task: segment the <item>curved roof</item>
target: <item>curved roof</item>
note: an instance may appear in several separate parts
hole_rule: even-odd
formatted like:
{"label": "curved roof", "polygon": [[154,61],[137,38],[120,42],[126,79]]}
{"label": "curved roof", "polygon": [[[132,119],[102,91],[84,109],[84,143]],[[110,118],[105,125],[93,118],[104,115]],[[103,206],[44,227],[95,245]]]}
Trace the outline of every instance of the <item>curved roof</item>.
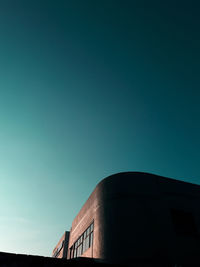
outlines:
{"label": "curved roof", "polygon": [[190,195],[196,196],[200,197],[200,186],[193,184],[177,180],[171,178],[167,178],[162,176],[149,173],[141,172],[121,172],[109,176],[105,178],[98,183],[93,191],[90,195],[73,221],[73,225],[77,223],[84,214],[92,207],[96,207],[100,205],[104,205],[111,199],[118,197],[125,197],[129,196],[134,197],[139,197],[144,196],[146,197],[157,196],[163,193],[189,196]]}

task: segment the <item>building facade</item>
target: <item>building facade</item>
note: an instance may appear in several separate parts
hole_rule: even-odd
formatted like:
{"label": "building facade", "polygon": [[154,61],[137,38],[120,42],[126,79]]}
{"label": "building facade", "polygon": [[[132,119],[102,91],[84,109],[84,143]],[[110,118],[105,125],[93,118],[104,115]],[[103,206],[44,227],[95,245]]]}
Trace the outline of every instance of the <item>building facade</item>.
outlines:
{"label": "building facade", "polygon": [[173,262],[191,262],[191,260],[199,260],[200,244],[200,186],[193,184],[146,173],[134,172],[127,172],[113,175],[102,180],[96,187],[77,215],[72,223],[67,250],[67,258],[86,257],[101,259],[107,262],[114,263],[123,263],[144,260],[148,262],[157,260]]}
{"label": "building facade", "polygon": [[67,258],[68,249],[69,237],[70,232],[69,231],[65,231],[65,232],[54,249],[52,253],[52,257],[57,258]]}

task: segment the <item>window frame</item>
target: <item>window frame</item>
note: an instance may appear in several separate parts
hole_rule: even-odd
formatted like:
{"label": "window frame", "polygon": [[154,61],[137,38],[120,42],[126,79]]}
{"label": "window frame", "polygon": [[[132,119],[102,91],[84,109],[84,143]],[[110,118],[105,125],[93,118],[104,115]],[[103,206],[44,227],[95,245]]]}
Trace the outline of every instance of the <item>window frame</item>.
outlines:
{"label": "window frame", "polygon": [[90,224],[84,231],[76,240],[70,248],[70,259],[79,257],[79,256],[83,255],[85,251],[92,247],[94,238],[94,219]]}

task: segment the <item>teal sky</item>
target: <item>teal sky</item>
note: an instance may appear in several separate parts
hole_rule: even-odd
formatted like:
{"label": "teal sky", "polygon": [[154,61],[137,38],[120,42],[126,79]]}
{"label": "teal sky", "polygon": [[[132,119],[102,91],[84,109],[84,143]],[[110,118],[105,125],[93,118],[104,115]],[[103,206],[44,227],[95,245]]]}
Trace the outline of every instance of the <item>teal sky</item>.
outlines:
{"label": "teal sky", "polygon": [[61,0],[57,1],[47,0],[0,0],[0,237],[0,251],[50,256],[53,248],[65,230],[69,230],[73,219],[96,185],[105,176],[122,171],[146,171],[182,180],[200,184],[200,173],[199,169],[200,149],[200,36],[199,1],[194,1],[90,0]]}

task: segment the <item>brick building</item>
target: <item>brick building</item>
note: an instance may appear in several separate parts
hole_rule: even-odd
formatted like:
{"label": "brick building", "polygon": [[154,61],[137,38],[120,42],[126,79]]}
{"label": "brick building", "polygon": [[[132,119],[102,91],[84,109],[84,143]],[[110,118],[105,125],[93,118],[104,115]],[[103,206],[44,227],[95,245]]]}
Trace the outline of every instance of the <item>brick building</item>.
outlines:
{"label": "brick building", "polygon": [[[69,259],[80,257],[86,257],[98,259],[111,263],[126,263],[138,261],[184,262],[199,261],[200,241],[200,186],[147,173],[133,172],[114,174],[104,179],[98,184],[73,221],[66,247],[67,255],[63,256]],[[58,242],[57,248],[62,243]]]}
{"label": "brick building", "polygon": [[67,258],[68,247],[69,237],[69,233],[70,233],[69,231],[65,231],[65,232],[54,249],[52,255],[52,257],[57,258]]}

